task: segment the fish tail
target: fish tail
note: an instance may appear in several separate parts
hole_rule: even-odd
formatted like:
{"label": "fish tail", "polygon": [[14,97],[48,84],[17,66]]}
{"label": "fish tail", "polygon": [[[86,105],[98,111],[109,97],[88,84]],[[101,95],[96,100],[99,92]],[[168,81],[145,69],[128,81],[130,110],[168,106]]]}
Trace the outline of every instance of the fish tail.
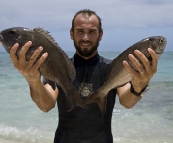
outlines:
{"label": "fish tail", "polygon": [[85,108],[86,107],[82,106],[82,104],[84,101],[84,100],[77,90],[75,89],[73,92],[73,97],[75,104],[75,106],[77,106]]}
{"label": "fish tail", "polygon": [[75,88],[72,89],[68,92],[71,92],[67,95],[71,95],[66,98],[66,103],[67,111],[69,111],[73,110],[74,107],[77,106],[84,108],[86,108],[86,106],[82,106],[83,101],[84,101],[82,97],[80,95]]}
{"label": "fish tail", "polygon": [[67,112],[72,111],[75,106],[72,96],[68,96],[67,98],[66,96],[66,108]]}
{"label": "fish tail", "polygon": [[102,116],[104,116],[106,110],[107,98],[107,96],[103,93],[99,91],[101,90],[97,90],[97,91],[93,93],[93,94],[86,99],[85,100],[82,104],[84,106],[88,104],[95,103],[96,102],[100,109]]}

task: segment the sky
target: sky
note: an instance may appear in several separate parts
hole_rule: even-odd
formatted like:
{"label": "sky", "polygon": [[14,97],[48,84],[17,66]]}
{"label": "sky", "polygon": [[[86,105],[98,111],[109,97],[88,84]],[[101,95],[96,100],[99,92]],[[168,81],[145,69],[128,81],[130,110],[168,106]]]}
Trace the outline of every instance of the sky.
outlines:
{"label": "sky", "polygon": [[[20,0],[1,0],[0,9],[0,31],[8,28],[15,27],[26,27],[32,29],[36,27],[41,27],[49,31],[55,40],[60,46],[64,51],[75,51],[69,32],[71,27],[71,22],[75,13],[80,10],[85,9],[89,9],[94,11],[101,17],[104,33],[102,40],[99,46],[99,51],[122,51],[126,49],[137,42],[145,38],[152,36],[162,36],[166,37],[167,41],[167,45],[165,51],[173,51],[173,0],[84,0],[86,1],[80,0],[26,0],[28,1]],[[0,51],[5,51],[1,45],[0,47]]]}

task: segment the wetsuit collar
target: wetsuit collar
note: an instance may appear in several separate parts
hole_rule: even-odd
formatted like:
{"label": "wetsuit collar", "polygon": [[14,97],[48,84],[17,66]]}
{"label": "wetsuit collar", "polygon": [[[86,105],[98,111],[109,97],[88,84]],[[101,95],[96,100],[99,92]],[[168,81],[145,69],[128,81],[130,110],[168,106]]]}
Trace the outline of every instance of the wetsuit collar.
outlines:
{"label": "wetsuit collar", "polygon": [[77,67],[79,66],[84,67],[88,67],[93,66],[98,63],[99,59],[99,54],[96,54],[95,56],[88,59],[85,59],[81,57],[77,54],[75,54],[74,57],[74,66]]}

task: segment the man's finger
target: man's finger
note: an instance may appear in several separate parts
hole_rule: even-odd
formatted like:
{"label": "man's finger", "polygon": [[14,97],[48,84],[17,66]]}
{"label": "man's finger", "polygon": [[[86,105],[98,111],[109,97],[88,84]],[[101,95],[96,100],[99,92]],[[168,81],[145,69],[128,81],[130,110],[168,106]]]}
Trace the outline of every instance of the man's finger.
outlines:
{"label": "man's finger", "polygon": [[128,72],[133,76],[138,76],[136,71],[131,67],[127,61],[123,61],[123,64]]}
{"label": "man's finger", "polygon": [[128,57],[130,61],[131,61],[133,66],[135,66],[132,68],[134,68],[138,71],[140,72],[144,70],[143,64],[142,66],[141,64],[137,58],[132,54],[129,54]]}
{"label": "man's finger", "polygon": [[152,58],[151,65],[152,68],[154,73],[156,73],[157,69],[158,60],[157,55],[155,52],[156,51],[151,50],[153,49],[148,48],[148,51]]}
{"label": "man's finger", "polygon": [[[28,42],[24,44],[20,51],[18,55],[20,63],[21,61],[22,63],[25,59],[25,55],[28,50],[32,44],[31,40],[30,42],[29,40]],[[21,59],[21,60],[20,61],[20,59]]]}
{"label": "man's finger", "polygon": [[145,71],[143,70],[148,71],[147,69],[150,65],[149,61],[148,60],[144,54],[138,50],[136,50],[134,51],[135,55],[139,58],[139,60],[143,63],[139,65],[141,65],[141,69],[137,69],[139,70],[139,72]]}
{"label": "man's finger", "polygon": [[45,61],[48,56],[48,53],[44,53],[33,66],[33,69],[38,69],[43,62]]}
{"label": "man's finger", "polygon": [[29,60],[28,63],[28,69],[30,69],[36,61],[41,52],[42,52],[43,48],[43,47],[40,46],[33,54]]}
{"label": "man's finger", "polygon": [[16,52],[19,46],[19,44],[17,42],[15,45],[14,43],[14,47],[13,45],[10,51],[10,58],[14,65],[16,68],[16,66],[18,63],[18,59],[16,55]]}

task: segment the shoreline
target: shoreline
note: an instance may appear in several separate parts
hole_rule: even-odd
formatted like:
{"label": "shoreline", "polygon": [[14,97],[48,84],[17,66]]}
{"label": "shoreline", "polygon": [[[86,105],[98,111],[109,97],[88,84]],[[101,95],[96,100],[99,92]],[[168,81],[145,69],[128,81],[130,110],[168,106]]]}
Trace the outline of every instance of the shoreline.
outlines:
{"label": "shoreline", "polygon": [[21,142],[11,140],[8,140],[0,138],[0,143],[23,143]]}

